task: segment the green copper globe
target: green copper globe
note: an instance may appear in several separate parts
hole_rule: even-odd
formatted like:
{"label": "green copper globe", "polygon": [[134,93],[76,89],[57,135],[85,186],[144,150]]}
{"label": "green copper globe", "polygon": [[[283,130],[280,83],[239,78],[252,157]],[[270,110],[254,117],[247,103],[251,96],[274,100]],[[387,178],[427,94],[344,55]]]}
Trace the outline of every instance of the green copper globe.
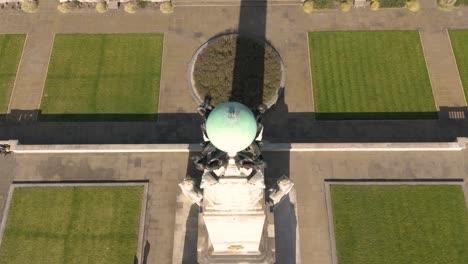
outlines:
{"label": "green copper globe", "polygon": [[257,125],[256,120],[251,110],[244,105],[236,102],[227,102],[219,105],[211,111],[206,122],[206,132],[209,139],[216,148],[229,153],[236,153],[248,147],[255,139],[257,131]]}

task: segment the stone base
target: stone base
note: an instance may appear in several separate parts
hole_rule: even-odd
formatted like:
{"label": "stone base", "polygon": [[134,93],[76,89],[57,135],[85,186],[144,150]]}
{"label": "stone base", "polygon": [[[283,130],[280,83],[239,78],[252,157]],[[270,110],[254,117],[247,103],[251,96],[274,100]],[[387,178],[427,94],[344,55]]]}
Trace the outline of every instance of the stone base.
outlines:
{"label": "stone base", "polygon": [[248,264],[252,263],[267,264],[275,263],[275,245],[274,222],[274,217],[272,213],[267,210],[266,215],[266,219],[260,244],[259,253],[245,254],[212,254],[213,250],[201,212],[199,215],[198,228],[198,235],[197,256],[199,264],[224,264],[243,263]]}

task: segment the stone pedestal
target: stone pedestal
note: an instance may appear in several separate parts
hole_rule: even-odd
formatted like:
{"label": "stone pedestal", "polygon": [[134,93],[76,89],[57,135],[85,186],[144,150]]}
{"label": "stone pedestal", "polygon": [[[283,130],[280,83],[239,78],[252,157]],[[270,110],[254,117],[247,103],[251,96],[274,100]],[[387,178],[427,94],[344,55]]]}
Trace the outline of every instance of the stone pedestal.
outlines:
{"label": "stone pedestal", "polygon": [[203,200],[201,204],[201,212],[199,218],[198,243],[198,260],[199,264],[218,263],[274,263],[275,254],[274,223],[273,216],[270,212],[269,207],[265,202],[265,188],[263,172],[250,169],[238,168],[231,156],[227,166],[213,172],[205,171],[200,187],[203,191]]}
{"label": "stone pedestal", "polygon": [[[198,229],[198,235],[197,258],[199,264],[222,264],[245,263],[253,264],[255,263],[268,264],[275,263],[275,245],[274,222],[274,217],[272,212],[266,212],[266,217],[265,222],[261,230],[260,242],[257,249],[256,247],[252,252],[239,250],[238,254],[233,254],[232,251],[227,251],[223,253],[222,251],[215,251],[208,232],[206,223],[202,213],[199,214]],[[230,228],[228,225],[224,229]]]}

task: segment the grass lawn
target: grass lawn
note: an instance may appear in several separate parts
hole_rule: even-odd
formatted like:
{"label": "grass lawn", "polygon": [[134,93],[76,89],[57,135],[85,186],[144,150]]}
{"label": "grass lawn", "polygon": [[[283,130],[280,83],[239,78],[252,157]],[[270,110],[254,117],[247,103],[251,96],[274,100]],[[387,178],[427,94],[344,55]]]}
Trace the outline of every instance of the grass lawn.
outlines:
{"label": "grass lawn", "polygon": [[71,187],[15,188],[6,228],[0,248],[0,264],[24,264],[28,263],[43,264],[85,264],[132,264],[137,251],[138,234],[143,187]]}
{"label": "grass lawn", "polygon": [[332,8],[336,5],[336,1],[334,0],[313,0],[314,4],[314,9],[327,9]]}
{"label": "grass lawn", "polygon": [[0,114],[3,114],[7,112],[10,98],[11,94],[13,88],[18,66],[21,56],[25,39],[25,35],[0,35]]}
{"label": "grass lawn", "polygon": [[379,0],[381,9],[382,8],[398,8],[405,7],[407,0]]}
{"label": "grass lawn", "polygon": [[449,33],[453,50],[454,52],[457,64],[464,90],[465,96],[467,99],[468,91],[468,30],[449,30]]}
{"label": "grass lawn", "polygon": [[338,264],[393,264],[400,263],[423,264],[468,264],[468,212],[465,202],[462,187],[457,185],[394,185],[390,186],[376,185],[359,186],[331,185],[331,192]]}
{"label": "grass lawn", "polygon": [[348,31],[344,32],[309,32],[309,43],[315,110],[318,119],[414,119],[437,118],[436,108],[428,75],[418,32],[414,31]]}
{"label": "grass lawn", "polygon": [[60,34],[55,36],[55,40],[49,66],[45,88],[41,104],[42,120],[54,119],[63,120],[123,120],[146,119],[157,113],[158,105],[163,43],[163,34]]}

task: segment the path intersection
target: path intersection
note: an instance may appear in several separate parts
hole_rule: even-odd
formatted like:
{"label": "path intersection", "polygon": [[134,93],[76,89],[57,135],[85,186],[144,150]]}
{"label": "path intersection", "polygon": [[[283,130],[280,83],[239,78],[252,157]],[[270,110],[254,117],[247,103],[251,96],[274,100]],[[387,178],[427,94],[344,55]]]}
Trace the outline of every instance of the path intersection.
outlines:
{"label": "path intersection", "polygon": [[[9,113],[0,123],[0,140],[17,139],[22,144],[136,144],[199,143],[202,139],[199,130],[200,121],[195,113],[197,105],[190,95],[187,76],[188,66],[196,49],[213,36],[228,31],[235,31],[239,26],[240,6],[175,6],[174,14],[164,15],[155,10],[144,10],[133,15],[120,11],[110,11],[104,14],[87,11],[63,14],[56,10],[57,0],[41,0],[39,12],[32,14],[9,11],[0,13],[0,34],[17,33],[28,34],[10,104]],[[468,137],[468,121],[448,119],[450,111],[463,111],[467,116],[466,102],[446,29],[468,29],[468,7],[448,12],[439,11],[434,1],[422,0],[422,10],[415,14],[404,9],[359,10],[343,13],[338,10],[318,11],[310,15],[304,14],[300,5],[267,6],[265,24],[256,24],[256,6],[250,6],[249,16],[243,16],[243,23],[250,25],[251,34],[256,35],[264,28],[266,38],[278,51],[284,61],[286,73],[285,95],[265,118],[265,141],[276,143],[450,142],[455,141],[457,137]],[[439,112],[439,120],[371,121],[316,121],[314,117],[307,35],[311,31],[336,31],[341,30],[419,30],[434,95]],[[154,122],[40,122],[36,120],[55,34],[62,33],[151,33],[165,33],[158,120]],[[468,180],[467,151],[447,151],[375,151],[265,152],[265,158],[268,164],[266,175],[287,174],[296,183],[298,224],[301,241],[300,254],[303,263],[332,264],[324,186],[324,179],[464,179],[466,189]],[[160,153],[33,154],[15,154],[0,158],[0,198],[2,213],[11,181],[149,180],[149,196],[145,235],[150,246],[147,263],[172,263],[177,196],[179,192],[177,183],[192,171],[189,161],[190,152]]]}

